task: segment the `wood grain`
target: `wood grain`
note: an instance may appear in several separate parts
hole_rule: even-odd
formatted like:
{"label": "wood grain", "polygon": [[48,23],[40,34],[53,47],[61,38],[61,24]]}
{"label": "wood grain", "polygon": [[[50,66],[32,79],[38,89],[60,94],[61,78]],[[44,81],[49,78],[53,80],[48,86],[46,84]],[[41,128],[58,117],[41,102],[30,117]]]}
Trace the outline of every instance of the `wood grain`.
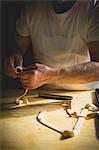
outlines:
{"label": "wood grain", "polygon": [[[81,132],[75,137],[69,139],[61,140],[61,134],[58,133],[50,129],[49,129],[37,122],[36,117],[39,111],[42,111],[47,110],[46,119],[50,122],[59,127],[64,129],[71,130],[76,121],[76,119],[72,118],[68,118],[68,117],[63,109],[60,105],[48,105],[44,106],[35,106],[20,108],[12,110],[3,110],[1,111],[0,122],[0,137],[1,149],[4,150],[57,150],[98,150],[99,148],[99,120],[98,118],[89,120],[85,120],[83,127],[81,128]],[[86,103],[95,101],[95,98],[94,91],[84,91],[80,92],[76,91],[74,92],[70,91],[50,91],[44,90],[43,92],[46,93],[52,94],[68,95],[73,96],[72,105],[72,110],[70,111],[75,111],[79,112],[81,108],[85,106]],[[5,91],[3,96],[0,101],[10,101],[15,100],[17,96],[19,96],[22,92],[23,91],[8,90],[10,91]],[[42,92],[42,91],[35,90],[29,92],[29,95],[33,94],[37,94],[38,92]],[[29,98],[31,99],[29,100],[36,101],[36,99]],[[41,98],[42,102],[43,98]]]}

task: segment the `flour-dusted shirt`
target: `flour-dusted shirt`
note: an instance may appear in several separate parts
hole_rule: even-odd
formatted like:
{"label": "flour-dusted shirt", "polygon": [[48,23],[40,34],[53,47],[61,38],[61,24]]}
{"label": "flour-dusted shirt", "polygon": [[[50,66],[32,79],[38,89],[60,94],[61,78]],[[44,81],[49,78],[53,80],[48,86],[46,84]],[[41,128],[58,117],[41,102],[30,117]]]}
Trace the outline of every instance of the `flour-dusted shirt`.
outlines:
{"label": "flour-dusted shirt", "polygon": [[30,36],[32,41],[33,47],[33,51],[35,58],[36,62],[42,63],[47,65],[51,67],[62,67],[75,65],[90,61],[90,57],[88,48],[87,43],[90,42],[95,41],[99,41],[99,9],[93,7],[91,1],[77,1],[71,9],[61,14],[57,14],[54,10],[52,5],[51,2],[35,2],[34,4],[30,3],[28,7],[23,11],[19,20],[17,20],[16,28],[18,33],[23,36]]}

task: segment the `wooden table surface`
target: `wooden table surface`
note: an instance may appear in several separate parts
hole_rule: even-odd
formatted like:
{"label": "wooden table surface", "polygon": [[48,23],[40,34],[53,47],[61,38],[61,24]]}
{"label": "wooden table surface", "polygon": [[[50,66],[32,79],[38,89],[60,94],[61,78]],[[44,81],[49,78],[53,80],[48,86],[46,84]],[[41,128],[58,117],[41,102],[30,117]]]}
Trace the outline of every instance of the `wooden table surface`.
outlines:
{"label": "wooden table surface", "polygon": [[[34,106],[21,108],[10,110],[1,110],[0,123],[0,136],[1,150],[99,150],[99,120],[98,118],[89,120],[85,120],[83,127],[81,128],[81,132],[76,136],[68,139],[62,140],[61,139],[61,134],[54,131],[46,127],[39,123],[36,119],[36,117],[39,111],[47,110],[46,119],[50,122],[59,127],[68,130],[72,130],[72,128],[76,120],[76,119],[67,117],[66,113],[61,106],[61,105],[57,104],[59,105],[50,105]],[[53,91],[43,90],[41,91],[37,90],[33,90],[28,93],[28,95],[32,95],[37,93],[39,92],[64,95],[68,95],[73,96],[72,105],[72,111],[75,111],[79,112],[81,108],[85,106],[85,104],[91,102],[95,101],[95,96],[94,91],[80,91],[82,92],[74,91],[76,92],[68,91]],[[17,90],[8,90],[4,92],[3,92],[1,100],[2,102],[9,101],[9,102],[15,100],[18,96],[22,94],[23,91]]]}

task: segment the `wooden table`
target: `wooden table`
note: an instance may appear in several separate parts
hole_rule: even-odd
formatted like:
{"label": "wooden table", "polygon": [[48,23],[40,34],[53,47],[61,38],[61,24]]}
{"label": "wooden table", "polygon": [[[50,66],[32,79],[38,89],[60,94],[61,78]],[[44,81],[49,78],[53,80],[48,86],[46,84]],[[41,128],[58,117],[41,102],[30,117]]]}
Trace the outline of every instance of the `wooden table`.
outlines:
{"label": "wooden table", "polygon": [[[67,117],[65,112],[62,107],[58,104],[58,105],[35,106],[21,108],[10,110],[3,110],[1,111],[0,124],[0,137],[1,149],[4,150],[99,150],[99,119],[97,119],[85,120],[84,124],[79,135],[75,136],[75,137],[63,140],[60,139],[61,136],[62,135],[40,124],[36,119],[36,117],[39,111],[47,110],[47,112],[46,119],[50,122],[59,127],[64,129],[71,130],[76,120],[76,119]],[[43,90],[45,91],[31,90],[28,95],[37,94],[35,93],[41,92],[57,94],[65,95],[69,95],[73,96],[72,107],[73,111],[79,111],[87,103],[95,101],[95,98],[94,91],[80,91],[82,92],[74,91],[76,92],[68,91],[53,91]],[[1,101],[5,102],[6,101],[11,101],[16,99],[23,91],[17,90],[9,90],[4,92]]]}

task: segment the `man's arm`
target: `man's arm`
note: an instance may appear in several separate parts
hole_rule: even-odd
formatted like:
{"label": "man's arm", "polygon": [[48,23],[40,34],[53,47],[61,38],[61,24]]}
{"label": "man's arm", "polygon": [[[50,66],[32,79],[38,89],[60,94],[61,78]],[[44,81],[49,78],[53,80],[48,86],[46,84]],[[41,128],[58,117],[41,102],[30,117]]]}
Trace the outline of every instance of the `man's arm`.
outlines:
{"label": "man's arm", "polygon": [[71,83],[75,84],[78,83],[76,84],[82,83],[86,83],[90,82],[99,81],[99,41],[94,41],[96,42],[92,42],[88,43],[89,51],[90,51],[91,61],[89,62],[74,66],[66,68],[61,68],[59,71],[61,77],[60,81],[61,79],[63,83],[68,83],[72,84]]}
{"label": "man's arm", "polygon": [[93,42],[88,44],[89,46],[90,52],[92,57],[92,61],[84,63],[69,67],[65,68],[51,68],[45,65],[41,64],[35,64],[37,68],[36,70],[25,72],[27,73],[22,73],[17,76],[21,79],[22,84],[25,88],[32,89],[34,89],[42,85],[51,83],[55,83],[72,84],[88,83],[90,82],[99,81],[99,61],[98,63],[99,57],[99,49],[98,51],[99,46],[99,42]]}
{"label": "man's arm", "polygon": [[18,77],[17,76],[15,72],[15,67],[19,65],[20,66],[22,66],[23,62],[23,57],[27,49],[30,42],[30,37],[28,36],[22,37],[24,36],[22,36],[17,33],[16,35],[15,44],[14,45],[12,54],[6,59],[5,64],[5,72],[7,76],[14,78]]}
{"label": "man's arm", "polygon": [[30,37],[28,36],[22,36],[17,33],[16,34],[15,47],[15,51],[13,51],[14,54],[18,53],[23,56],[24,56],[25,53],[29,45],[30,41]]}
{"label": "man's arm", "polygon": [[[88,45],[91,57],[91,61],[87,63],[85,63],[78,65],[66,68],[60,69],[60,73],[63,79],[62,83],[63,82],[70,83],[86,83],[95,81],[99,80],[99,41],[95,42],[92,42],[88,43]],[[67,79],[64,77],[67,76]]]}

